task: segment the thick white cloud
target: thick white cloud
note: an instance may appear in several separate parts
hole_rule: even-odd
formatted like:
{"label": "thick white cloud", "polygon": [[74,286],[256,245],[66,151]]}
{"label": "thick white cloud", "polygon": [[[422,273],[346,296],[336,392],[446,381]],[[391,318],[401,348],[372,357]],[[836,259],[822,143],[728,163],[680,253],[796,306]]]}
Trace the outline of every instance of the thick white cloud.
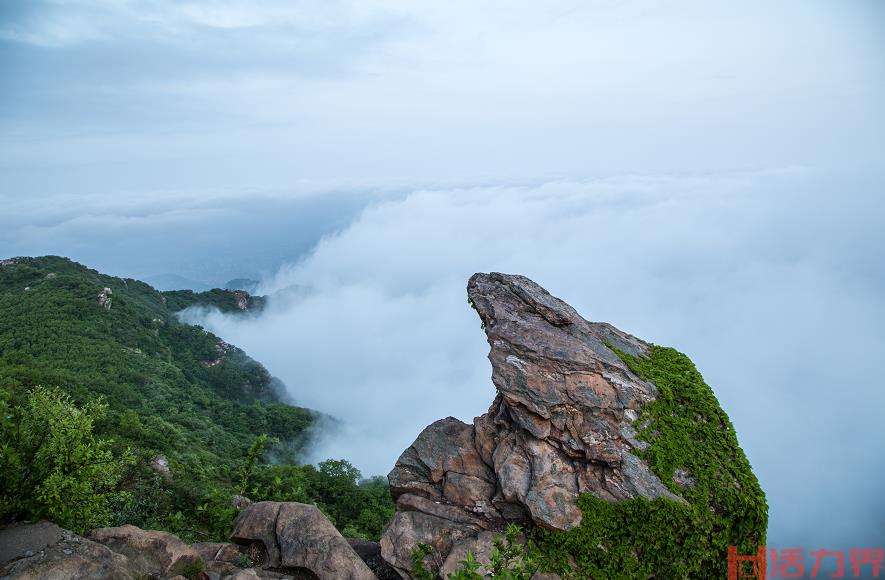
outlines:
{"label": "thick white cloud", "polygon": [[[265,281],[264,292],[281,292],[264,315],[251,321],[211,314],[203,323],[263,361],[290,386],[296,401],[342,418],[345,428],[321,440],[314,457],[347,457],[367,473],[386,473],[400,453],[427,423],[452,414],[466,421],[485,411],[494,396],[483,333],[465,298],[466,279],[475,271],[500,271],[527,274],[593,320],[604,320],[656,343],[672,345],[692,355],[730,414],[772,504],[772,540],[832,544],[875,532],[876,489],[885,483],[883,458],[873,452],[885,439],[877,418],[885,398],[878,385],[877,353],[885,351],[882,277],[869,276],[884,238],[880,227],[859,209],[882,212],[882,202],[869,196],[866,185],[855,179],[796,168],[752,173],[697,176],[627,177],[595,181],[423,191],[371,206],[348,228],[319,242],[310,255]],[[838,194],[829,187],[837,176],[844,189]]]}

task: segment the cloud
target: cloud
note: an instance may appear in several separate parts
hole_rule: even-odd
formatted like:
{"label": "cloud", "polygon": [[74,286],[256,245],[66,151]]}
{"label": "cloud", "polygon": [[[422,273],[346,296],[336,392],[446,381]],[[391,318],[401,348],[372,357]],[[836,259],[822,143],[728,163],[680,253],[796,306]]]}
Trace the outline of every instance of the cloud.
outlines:
{"label": "cloud", "polygon": [[313,458],[346,457],[370,474],[385,473],[426,424],[451,414],[466,421],[486,410],[494,395],[484,335],[464,296],[467,278],[475,271],[500,271],[526,274],[594,320],[604,320],[653,342],[674,346],[692,356],[730,414],[771,503],[771,541],[805,545],[867,544],[881,536],[879,490],[885,482],[885,460],[874,451],[885,439],[878,416],[885,398],[879,386],[877,354],[884,351],[881,267],[877,248],[883,247],[882,200],[873,195],[878,178],[829,174],[799,167],[759,172],[687,176],[632,176],[590,181],[563,181],[523,187],[505,186],[421,191],[368,206],[350,226],[320,241],[307,256],[264,281],[263,292],[278,292],[261,318],[246,320],[215,314],[201,321],[266,364],[289,385],[297,402],[342,418],[345,428],[323,440]]}
{"label": "cloud", "polygon": [[883,40],[877,28],[882,2],[863,0],[839,4],[811,1],[716,3],[685,0],[668,7],[645,0],[574,2],[450,2],[434,5],[399,0],[276,2],[37,1],[5,8],[0,21],[0,64],[5,72],[0,96],[0,195],[40,195],[187,188],[280,188],[298,179],[425,182],[454,179],[462,183],[570,179],[635,172],[718,171],[777,166],[881,162],[885,76],[880,65]]}
{"label": "cloud", "polygon": [[195,191],[156,191],[143,195],[126,192],[117,194],[63,195],[8,200],[0,214],[0,256],[37,255],[64,255],[110,274],[139,278],[170,274],[187,277],[214,287],[236,277],[258,277],[263,272],[274,272],[282,262],[296,258],[306,252],[324,235],[344,227],[367,203],[401,194],[395,189],[375,195],[363,188],[345,188],[312,184],[292,187],[284,191],[213,190]]}

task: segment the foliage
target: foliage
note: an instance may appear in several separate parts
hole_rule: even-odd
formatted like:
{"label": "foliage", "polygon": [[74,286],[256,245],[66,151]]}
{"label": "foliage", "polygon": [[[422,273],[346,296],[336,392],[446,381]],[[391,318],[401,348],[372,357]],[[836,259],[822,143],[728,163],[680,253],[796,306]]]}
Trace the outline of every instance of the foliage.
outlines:
{"label": "foliage", "polygon": [[180,290],[166,291],[162,293],[166,300],[167,307],[174,312],[180,311],[193,306],[215,308],[222,312],[238,314],[245,312],[240,308],[240,300],[244,300],[249,313],[261,312],[267,302],[264,296],[253,296],[244,291],[237,291],[217,288],[203,292],[195,292],[191,290]]}
{"label": "foliage", "polygon": [[253,473],[256,464],[268,444],[268,435],[262,432],[255,440],[248,450],[246,456],[240,469],[239,494],[245,493],[248,482]]}
{"label": "foliage", "polygon": [[[394,509],[385,481],[375,479],[362,481],[359,472],[346,462],[332,462],[324,467],[262,464],[265,453],[280,461],[297,462],[317,413],[286,404],[279,399],[280,385],[263,366],[202,328],[181,323],[174,312],[183,300],[179,293],[161,293],[140,281],[106,276],[67,259],[53,256],[38,258],[17,258],[0,266],[0,409],[3,419],[3,514],[48,517],[77,530],[96,525],[130,523],[144,528],[169,530],[187,540],[226,540],[236,514],[230,497],[245,490],[252,500],[302,501],[317,504],[341,530],[375,540]],[[56,480],[27,505],[7,498],[26,497],[18,490],[36,477],[26,464],[30,455],[6,453],[17,445],[7,431],[28,405],[28,392],[39,385],[57,386],[66,402],[84,410],[96,453],[111,453],[127,461],[112,465],[100,475],[109,479],[93,489],[107,502],[81,502],[64,509],[38,508],[38,500],[51,505],[79,493],[68,479]],[[156,472],[150,465],[159,454],[167,458],[171,477]],[[112,288],[113,303],[109,311],[98,304],[97,296],[106,288]],[[209,292],[186,297],[194,303],[219,294]],[[51,470],[52,464],[38,460],[40,470]],[[122,490],[111,494],[112,479]]]}
{"label": "foliage", "polygon": [[95,437],[92,425],[105,413],[106,407],[98,398],[78,408],[67,395],[56,389],[37,387],[29,392],[24,404],[9,408],[4,402],[0,424],[0,517],[46,518],[79,532],[106,524],[111,520],[111,505],[124,499],[118,488],[125,467],[133,458],[128,452],[115,455],[111,449],[112,441]]}
{"label": "foliage", "polygon": [[[647,358],[635,357],[616,351],[633,372],[657,385],[658,398],[643,409],[637,423],[641,427],[638,438],[650,443],[650,447],[639,454],[670,489],[688,501],[682,503],[662,498],[651,500],[641,498],[610,504],[589,495],[581,496],[578,502],[583,514],[581,526],[568,532],[535,531],[534,537],[544,568],[568,576],[620,579],[639,578],[666,573],[667,577],[715,579],[727,575],[727,546],[736,545],[747,554],[766,542],[767,512],[765,497],[737,440],[734,429],[710,388],[687,357],[673,349],[653,346]],[[681,487],[674,478],[677,469],[694,482]]]}
{"label": "foliage", "polygon": [[524,544],[517,541],[523,530],[517,525],[512,523],[507,526],[504,537],[495,539],[494,547],[490,555],[490,570],[492,578],[499,578],[503,580],[529,580],[539,570],[540,566],[534,543],[530,540]]}
{"label": "foliage", "polygon": [[428,570],[425,565],[426,557],[432,555],[434,550],[430,545],[424,543],[420,543],[415,546],[411,553],[412,567],[412,577],[416,580],[435,580],[435,575]]}
{"label": "foliage", "polygon": [[189,561],[179,570],[173,570],[189,580],[195,580],[193,579],[204,577],[202,574],[206,567],[206,562],[201,558]]}
{"label": "foliage", "polygon": [[[509,523],[504,535],[496,538],[487,563],[479,562],[473,552],[468,552],[463,560],[459,561],[460,567],[448,576],[448,580],[481,580],[485,578],[493,578],[503,580],[530,580],[540,568],[539,556],[535,544],[530,540],[521,543],[522,530],[516,523]],[[417,578],[431,578],[435,577],[425,568],[425,558],[433,553],[433,548],[426,544],[418,544],[412,553],[413,574]],[[487,569],[486,574],[480,573],[483,566]]]}
{"label": "foliage", "polygon": [[457,569],[454,573],[448,575],[448,580],[482,580],[486,577],[480,573],[481,565],[477,560],[473,552],[468,552],[464,560],[459,561],[461,568]]}
{"label": "foliage", "polygon": [[319,464],[318,468],[311,465],[260,465],[256,467],[248,485],[248,496],[255,500],[292,501],[317,505],[344,536],[378,541],[383,528],[393,515],[395,508],[385,479],[381,477],[363,479],[360,471],[344,460],[327,460]]}

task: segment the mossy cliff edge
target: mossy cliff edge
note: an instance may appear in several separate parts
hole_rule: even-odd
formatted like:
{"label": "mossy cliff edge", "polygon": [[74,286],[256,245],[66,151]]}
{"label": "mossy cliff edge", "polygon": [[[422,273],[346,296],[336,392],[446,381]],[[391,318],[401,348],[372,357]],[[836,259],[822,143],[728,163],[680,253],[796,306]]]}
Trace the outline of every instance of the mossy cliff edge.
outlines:
{"label": "mossy cliff edge", "polygon": [[766,540],[767,508],[763,493],[740,446],[729,419],[689,358],[672,349],[650,345],[605,323],[589,323],[570,306],[525,277],[493,273],[473,275],[468,285],[468,300],[479,315],[488,338],[496,396],[488,412],[467,425],[452,417],[432,423],[401,456],[388,478],[398,511],[382,536],[382,557],[405,577],[411,574],[416,546],[425,556],[422,567],[443,577],[459,569],[467,553],[475,554],[480,564],[491,553],[495,539],[512,522],[526,530],[533,562],[544,570],[578,578],[725,578],[729,544],[749,553]]}
{"label": "mossy cliff edge", "polygon": [[740,553],[751,554],[766,541],[767,507],[765,496],[739,444],[733,427],[710,388],[687,356],[671,348],[651,346],[647,356],[632,356],[612,348],[633,372],[656,385],[659,397],[644,407],[638,421],[645,426],[638,434],[638,439],[650,443],[650,447],[637,453],[669,488],[687,500],[687,504],[661,499],[650,500],[640,498],[614,503],[602,501],[590,494],[584,494],[577,500],[583,515],[581,526],[568,532],[535,531],[534,538],[544,568],[567,575],[598,578],[724,578],[727,574],[727,547],[736,544]]}

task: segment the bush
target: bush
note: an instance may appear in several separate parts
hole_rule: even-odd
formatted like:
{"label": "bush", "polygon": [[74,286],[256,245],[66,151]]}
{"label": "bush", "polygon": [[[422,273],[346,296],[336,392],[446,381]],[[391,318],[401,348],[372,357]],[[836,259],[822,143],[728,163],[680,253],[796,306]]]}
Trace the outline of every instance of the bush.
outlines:
{"label": "bush", "polygon": [[57,389],[37,387],[30,391],[24,404],[10,408],[6,402],[2,403],[0,427],[0,517],[39,519],[46,518],[78,533],[108,524],[112,516],[111,505],[127,499],[118,488],[125,466],[133,460],[128,450],[115,456],[111,449],[112,441],[94,437],[93,424],[104,416],[107,408],[99,398],[79,407],[68,396]]}
{"label": "bush", "polygon": [[[522,530],[517,524],[509,523],[504,535],[496,538],[487,563],[479,562],[473,552],[468,552],[464,560],[459,561],[460,567],[448,576],[448,580],[483,580],[483,578],[493,578],[503,580],[530,580],[541,567],[537,548],[532,541],[521,542]],[[426,544],[418,544],[412,552],[413,576],[417,579],[433,579],[434,575],[426,569],[425,564],[427,556],[433,555],[433,548]],[[483,566],[488,572],[484,575],[479,572]]]}

